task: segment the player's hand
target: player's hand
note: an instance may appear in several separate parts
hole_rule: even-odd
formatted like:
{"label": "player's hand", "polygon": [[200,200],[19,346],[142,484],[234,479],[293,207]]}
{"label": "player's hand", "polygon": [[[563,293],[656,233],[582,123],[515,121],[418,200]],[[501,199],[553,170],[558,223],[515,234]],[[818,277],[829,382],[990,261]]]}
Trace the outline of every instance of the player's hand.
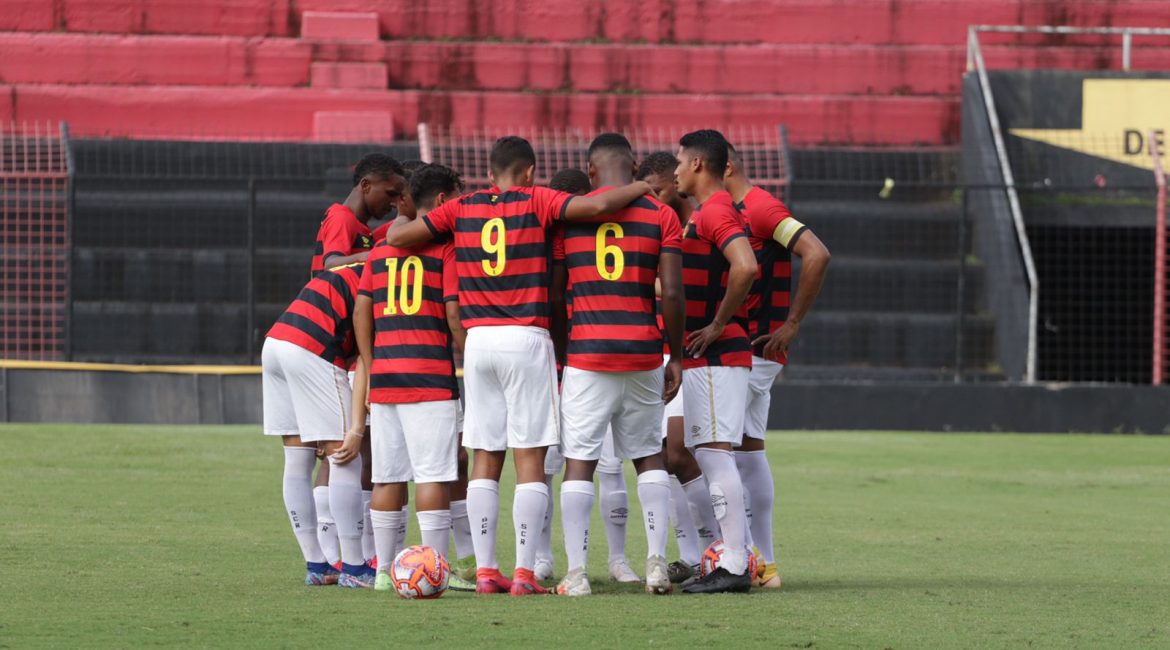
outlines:
{"label": "player's hand", "polygon": [[776,359],[782,354],[786,354],[790,344],[799,331],[799,322],[788,320],[779,328],[770,334],[757,337],[752,343],[753,347],[762,343],[764,344],[763,357],[769,359]]}
{"label": "player's hand", "polygon": [[331,455],[331,459],[339,465],[343,465],[349,463],[360,455],[363,434],[351,430],[345,434],[343,444]]}
{"label": "player's hand", "polygon": [[681,386],[681,380],[682,364],[681,360],[671,357],[664,369],[664,378],[665,376],[663,396],[664,403],[669,403],[676,397]]}
{"label": "player's hand", "polygon": [[701,358],[709,346],[720,338],[725,326],[713,321],[707,326],[688,335],[686,341],[686,352],[694,358]]}

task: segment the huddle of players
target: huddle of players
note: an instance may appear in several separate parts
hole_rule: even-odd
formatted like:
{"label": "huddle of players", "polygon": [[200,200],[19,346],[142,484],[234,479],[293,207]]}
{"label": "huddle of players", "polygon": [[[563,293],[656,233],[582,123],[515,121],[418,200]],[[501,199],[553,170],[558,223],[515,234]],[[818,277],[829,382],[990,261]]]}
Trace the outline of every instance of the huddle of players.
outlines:
{"label": "huddle of players", "polygon": [[[534,186],[535,155],[529,143],[517,136],[498,139],[491,154],[491,189],[465,194],[458,174],[440,165],[422,165],[409,174],[391,159],[359,163],[347,205],[330,207],[313,263],[323,267],[271,330],[263,352],[266,434],[285,437],[285,505],[308,567],[306,583],[389,589],[387,566],[403,543],[407,481],[416,482],[416,509],[423,542],[447,556],[452,531],[459,559],[474,557],[477,593],[542,594],[536,560],[552,513],[545,452],[558,446],[566,467],[560,497],[569,570],[555,591],[574,596],[590,594],[586,565],[595,470],[605,445],[615,458],[633,460],[648,546],[645,590],[665,595],[680,581],[688,593],[746,591],[754,584],[779,588],[771,537],[772,477],[762,448],[770,389],[803,317],[819,290],[829,256],[823,245],[774,198],[749,184],[735,149],[715,130],[683,135],[677,155],[654,153],[637,168],[629,142],[619,134],[602,134],[589,146],[588,187],[572,187],[571,172],[553,180],[569,192]],[[499,572],[495,548],[500,476],[510,447],[517,474],[512,514],[516,541],[516,572],[510,580]],[[336,526],[342,563],[338,572],[321,546],[311,483],[316,447],[328,458],[328,506]],[[703,578],[694,575],[702,547],[718,536],[726,542],[720,567]],[[789,304],[790,250],[803,258],[804,270],[795,303]],[[408,209],[376,232],[362,231],[368,218],[385,216],[399,199]],[[372,459],[368,525],[364,521],[360,458]],[[466,421],[461,420],[453,354],[463,353]],[[459,451],[466,444],[476,461],[462,500]],[[666,563],[667,530],[673,518],[682,560]],[[372,528],[374,553],[383,563],[381,572],[369,566],[363,527]],[[754,542],[762,551],[760,571],[749,576],[748,554]],[[343,369],[357,351],[352,393]],[[379,242],[368,253],[360,252],[366,236]],[[558,384],[558,359],[564,359],[563,378]],[[372,435],[365,437],[368,406]],[[350,226],[326,228],[332,219]]]}

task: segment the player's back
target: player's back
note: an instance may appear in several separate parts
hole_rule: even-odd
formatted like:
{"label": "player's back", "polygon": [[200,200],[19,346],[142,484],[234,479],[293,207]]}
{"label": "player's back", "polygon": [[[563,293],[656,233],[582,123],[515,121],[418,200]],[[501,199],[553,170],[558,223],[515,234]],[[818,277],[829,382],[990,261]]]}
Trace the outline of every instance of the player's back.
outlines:
{"label": "player's back", "polygon": [[435,232],[453,232],[459,283],[459,298],[463,325],[469,329],[479,326],[504,325],[532,326],[547,329],[549,324],[549,291],[551,245],[548,230],[552,223],[560,219],[571,195],[540,187],[513,187],[505,191],[495,188],[471,193],[446,203],[420,218]]}
{"label": "player's back", "polygon": [[[605,220],[566,223],[563,230],[565,259],[571,290],[572,310],[567,362],[569,366],[596,371],[641,371],[660,367],[662,354],[662,335],[656,316],[655,282],[662,252],[680,254],[681,229],[674,211],[650,197],[642,197]],[[593,194],[607,190],[599,187]]]}
{"label": "player's back", "polygon": [[382,242],[371,251],[360,288],[361,294],[372,299],[374,320],[374,358],[370,382],[370,400],[377,403],[396,403],[454,399],[458,397],[451,346],[451,334],[446,317],[446,301],[456,299],[457,285],[454,264],[454,248],[448,237],[412,249],[398,248]]}
{"label": "player's back", "polygon": [[347,359],[355,353],[352,326],[352,311],[362,272],[362,263],[355,263],[325,270],[309,281],[269,331],[266,336],[293,343],[342,368],[346,367]]}

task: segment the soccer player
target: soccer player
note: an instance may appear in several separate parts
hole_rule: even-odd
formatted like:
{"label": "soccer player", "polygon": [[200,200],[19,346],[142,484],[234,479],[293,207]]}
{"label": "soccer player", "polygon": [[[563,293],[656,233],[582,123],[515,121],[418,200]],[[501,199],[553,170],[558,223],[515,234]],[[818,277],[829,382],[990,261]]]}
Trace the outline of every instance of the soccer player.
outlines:
{"label": "soccer player", "polygon": [[341,549],[342,574],[327,563],[317,537],[317,520],[311,478],[319,447],[328,456],[340,446],[349,427],[350,384],[345,370],[354,352],[351,316],[362,269],[360,262],[324,270],[308,283],[268,332],[262,351],[263,418],[265,435],[282,436],[285,449],[284,502],[307,566],[306,585],[338,584],[344,587],[361,587],[373,582],[372,571],[368,576],[361,545],[362,522],[359,472],[333,467],[328,480],[330,509],[335,517]]}
{"label": "soccer player", "polygon": [[[562,374],[567,334],[566,299],[567,274],[564,267],[564,245],[562,229],[558,225],[554,235],[552,262],[552,292],[550,298],[550,330],[553,340],[559,378]],[[535,559],[534,574],[537,580],[552,579],[555,571],[555,562],[552,550],[552,524],[554,517],[556,500],[550,498],[538,541]],[[593,190],[588,175],[579,169],[567,168],[555,172],[549,183],[550,189],[575,195],[584,196]],[[545,460],[545,484],[551,496],[555,475],[563,471],[564,461],[559,444],[549,446]]]}
{"label": "soccer player", "polygon": [[[553,346],[549,333],[549,230],[557,221],[605,216],[615,212],[649,191],[646,183],[635,183],[596,196],[580,197],[533,186],[536,160],[532,146],[522,138],[510,136],[499,139],[491,151],[489,176],[494,186],[449,202],[415,221],[398,223],[386,233],[391,246],[415,246],[441,235],[454,234],[459,278],[459,301],[463,325],[468,329],[464,366],[466,397],[465,442],[474,452],[475,461],[468,489],[468,507],[477,561],[477,593],[546,594],[533,575],[536,539],[550,498],[543,479],[546,447],[556,443],[560,429]],[[499,573],[495,550],[495,533],[499,515],[498,483],[507,449],[512,447],[517,476],[512,515],[516,534],[516,569],[513,581]]]}
{"label": "soccer player", "polygon": [[[414,171],[427,164],[420,160],[412,159],[401,162],[405,189],[401,194],[397,207],[396,216],[401,216],[413,220],[417,215],[417,210],[409,190],[411,177]],[[372,231],[372,239],[375,245],[385,238],[386,233],[393,223],[395,219],[389,219]]]}
{"label": "soccer player", "polygon": [[[590,517],[594,501],[593,478],[610,427],[615,457],[632,459],[638,475],[638,488],[648,545],[645,588],[649,593],[664,594],[672,592],[665,556],[669,518],[670,485],[661,451],[661,425],[664,401],[672,401],[681,384],[683,316],[681,257],[681,231],[675,211],[648,197],[643,197],[607,219],[569,223],[564,226],[565,263],[572,288],[572,314],[562,395],[562,450],[567,462],[561,490],[561,506],[569,571],[556,590],[562,595],[581,596],[592,593],[586,572]],[[621,134],[607,133],[598,136],[589,147],[589,176],[597,192],[631,182],[636,168],[630,142]],[[664,370],[661,363],[662,337],[656,318],[655,282],[661,276],[664,321],[669,334],[671,357]]]}
{"label": "soccer player", "polygon": [[[702,551],[719,536],[719,528],[712,508],[708,484],[691,452],[684,443],[684,397],[681,393],[666,406],[663,424],[664,449],[668,470],[671,474],[672,508],[676,539],[681,557],[669,565],[672,583],[686,585],[698,577]],[[679,193],[675,180],[675,171],[679,163],[674,153],[663,151],[650,154],[642,161],[637,177],[648,182],[658,200],[672,208],[679,216],[681,226],[685,229],[694,210],[693,200]],[[669,349],[664,345],[664,354],[669,355]]]}
{"label": "soccer player", "polygon": [[[729,149],[729,162],[725,176],[725,186],[748,225],[749,238],[759,266],[759,276],[753,284],[749,299],[749,332],[753,345],[752,367],[749,382],[750,389],[745,419],[745,435],[735,454],[748,502],[750,532],[764,559],[764,573],[756,580],[757,587],[780,588],[781,582],[774,557],[772,520],[774,484],[764,445],[773,383],[787,361],[788,348],[821,288],[830,258],[830,252],[814,233],[792,216],[784,204],[766,191],[751,184],[739,154],[732,145]],[[801,258],[801,273],[795,301],[791,301],[791,254]]]}
{"label": "soccer player", "polygon": [[686,334],[687,354],[683,366],[685,439],[708,482],[711,502],[725,545],[720,567],[682,589],[687,593],[706,593],[750,590],[753,577],[747,573],[746,514],[742,484],[732,449],[741,444],[751,362],[751,347],[746,328],[746,299],[759,266],[746,235],[745,225],[722,181],[727,167],[728,145],[721,133],[709,129],[688,133],[680,139],[676,177],[679,191],[696,199],[700,206],[692,215],[683,239],[683,263],[687,302]]}
{"label": "soccer player", "polygon": [[[451,528],[450,489],[457,476],[459,402],[452,343],[461,348],[466,334],[459,321],[454,248],[449,237],[406,250],[380,242],[368,257],[355,308],[354,328],[361,359],[355,379],[354,422],[365,420],[367,385],[371,412],[374,494],[370,504],[379,564],[374,589],[391,590],[390,572],[392,558],[397,555],[395,515],[399,514],[409,480],[416,481],[416,512],[423,543],[447,556]],[[464,184],[456,173],[441,165],[424,165],[413,172],[410,188],[413,201],[422,215],[460,193]],[[343,461],[359,450],[362,427],[355,426],[336,456]]]}
{"label": "soccer player", "polygon": [[317,233],[315,250],[311,265],[311,272],[314,276],[326,268],[365,260],[374,241],[367,224],[373,218],[382,219],[398,204],[405,189],[404,169],[395,159],[380,153],[371,153],[363,157],[356,165],[353,178],[354,187],[343,203],[330,205]]}

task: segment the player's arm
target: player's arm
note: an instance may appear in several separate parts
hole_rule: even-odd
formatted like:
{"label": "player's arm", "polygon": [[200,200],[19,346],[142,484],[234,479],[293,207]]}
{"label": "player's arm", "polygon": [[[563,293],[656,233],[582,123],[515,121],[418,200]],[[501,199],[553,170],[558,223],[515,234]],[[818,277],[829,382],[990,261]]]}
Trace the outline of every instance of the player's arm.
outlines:
{"label": "player's arm", "polygon": [[564,205],[562,214],[563,218],[569,220],[585,219],[606,216],[618,211],[624,208],[637,199],[651,192],[650,185],[644,181],[636,182],[592,196],[575,196]]}
{"label": "player's arm", "polygon": [[467,335],[467,330],[462,326],[459,303],[457,299],[445,301],[445,308],[446,318],[454,342],[457,350],[461,353],[464,349]]}
{"label": "player's arm", "polygon": [[726,241],[722,249],[723,254],[729,265],[727,290],[712,322],[702,329],[692,333],[687,339],[687,352],[697,358],[702,356],[710,345],[719,339],[725,327],[746,299],[758,267],[753,251],[747,238],[741,236]]}
{"label": "player's arm", "polygon": [[363,262],[368,258],[369,251],[363,251],[350,255],[343,256],[335,253],[331,253],[324,257],[322,266],[326,269],[358,262]]}
{"label": "player's arm", "polygon": [[436,234],[425,221],[423,217],[409,221],[397,221],[387,230],[386,241],[390,246],[410,248],[422,244],[434,238]]}
{"label": "player's arm", "polygon": [[[758,337],[752,344],[764,343],[764,355],[772,358],[787,349],[798,333],[801,322],[810,309],[821,289],[831,256],[827,248],[812,231],[801,226],[796,239],[787,243],[793,253],[801,259],[801,265],[797,289],[787,318],[782,326],[773,332]],[[781,240],[783,223],[777,229],[775,238],[783,244]]]}
{"label": "player's arm", "polygon": [[670,350],[670,359],[667,364],[663,400],[668,403],[676,396],[681,384],[681,365],[684,352],[683,341],[685,330],[685,306],[682,276],[682,254],[670,253],[661,253],[660,258],[659,277],[655,284],[661,287],[661,304],[664,324]]}
{"label": "player's arm", "polygon": [[360,454],[361,440],[364,435],[368,404],[369,369],[372,363],[373,330],[372,299],[360,293],[355,299],[353,317],[353,330],[358,352],[352,387],[351,412],[351,429],[346,432],[342,446],[331,457],[340,464],[348,463]]}

